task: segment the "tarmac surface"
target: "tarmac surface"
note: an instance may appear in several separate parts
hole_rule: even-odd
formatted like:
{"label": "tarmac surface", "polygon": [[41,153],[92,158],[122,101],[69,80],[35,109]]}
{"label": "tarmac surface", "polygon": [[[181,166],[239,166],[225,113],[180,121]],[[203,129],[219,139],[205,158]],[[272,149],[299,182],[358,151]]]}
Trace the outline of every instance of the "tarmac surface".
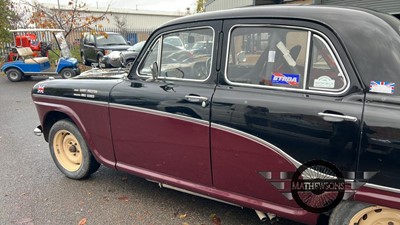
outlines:
{"label": "tarmac surface", "polygon": [[[50,156],[48,144],[43,137],[38,137],[33,134],[33,129],[40,124],[35,107],[30,96],[32,85],[48,77],[33,77],[26,81],[12,83],[2,74],[0,78],[0,221],[1,225],[15,224],[30,225],[72,225],[95,224],[170,225],[256,225],[267,224],[260,221],[252,209],[245,209],[167,189],[161,188],[156,184],[123,172],[119,172],[103,166],[89,178],[79,181],[68,179],[57,169]],[[281,220],[275,225],[290,224],[297,224],[289,221]]]}

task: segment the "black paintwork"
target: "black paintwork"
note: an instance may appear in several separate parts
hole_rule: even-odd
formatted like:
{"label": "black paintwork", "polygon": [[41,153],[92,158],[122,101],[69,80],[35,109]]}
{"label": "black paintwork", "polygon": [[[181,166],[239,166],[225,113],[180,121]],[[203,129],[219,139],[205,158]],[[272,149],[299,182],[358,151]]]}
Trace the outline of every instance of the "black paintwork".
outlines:
{"label": "black paintwork", "polygon": [[[151,80],[138,76],[136,69],[147,51],[141,51],[130,72],[129,79],[108,81],[77,80],[73,81],[45,81],[35,86],[32,94],[37,94],[38,85],[45,85],[45,94],[82,99],[73,95],[73,89],[78,88],[99,90],[99,94],[93,100],[138,107],[185,116],[227,126],[251,134],[277,146],[299,161],[304,162],[315,158],[331,161],[344,171],[376,171],[380,172],[369,182],[380,185],[400,189],[400,93],[397,88],[394,95],[368,93],[370,81],[388,81],[400,84],[399,74],[400,68],[400,37],[398,31],[399,22],[383,14],[372,11],[318,6],[281,6],[277,7],[257,7],[200,14],[186,17],[169,22],[155,31],[144,46],[145,50],[149,48],[156,37],[164,32],[190,27],[209,25],[211,20],[215,30],[214,55],[211,75],[204,83],[185,81]],[[270,24],[308,27],[322,33],[333,43],[348,73],[351,85],[346,93],[334,96],[277,90],[270,90],[230,85],[223,80],[225,64],[228,31],[236,23],[249,24]],[[317,116],[317,113],[326,111],[357,117],[358,122],[328,122]],[[184,96],[189,94],[204,96],[211,100],[206,107],[186,101]],[[228,20],[234,17],[238,20]]]}

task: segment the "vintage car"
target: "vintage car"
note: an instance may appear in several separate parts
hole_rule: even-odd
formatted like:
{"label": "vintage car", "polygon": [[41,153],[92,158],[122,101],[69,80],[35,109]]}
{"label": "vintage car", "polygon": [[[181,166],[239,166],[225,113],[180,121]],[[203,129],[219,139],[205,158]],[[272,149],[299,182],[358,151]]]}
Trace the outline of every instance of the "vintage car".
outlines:
{"label": "vintage car", "polygon": [[[236,9],[198,14],[184,17],[168,22],[153,32],[126,76],[88,76],[65,80],[48,80],[36,84],[31,93],[38,112],[41,125],[35,129],[35,134],[43,134],[49,145],[51,155],[57,167],[69,178],[82,179],[93,173],[102,165],[139,176],[165,187],[252,209],[264,220],[280,217],[314,225],[319,219],[329,217],[330,225],[349,224],[383,224],[392,225],[400,223],[400,92],[395,85],[400,85],[400,21],[389,15],[364,9],[315,6],[268,6]],[[212,50],[196,55],[178,48],[176,54],[164,50],[165,38],[179,36],[184,43],[212,43]]]}

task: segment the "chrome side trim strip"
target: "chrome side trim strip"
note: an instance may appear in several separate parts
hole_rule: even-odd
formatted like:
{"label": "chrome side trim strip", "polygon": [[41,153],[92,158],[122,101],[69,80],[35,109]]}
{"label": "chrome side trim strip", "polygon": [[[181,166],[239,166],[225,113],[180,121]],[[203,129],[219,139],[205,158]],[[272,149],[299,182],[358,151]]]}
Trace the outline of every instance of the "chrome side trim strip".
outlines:
{"label": "chrome side trim strip", "polygon": [[[108,102],[97,101],[93,100],[85,99],[80,99],[68,97],[54,96],[45,95],[35,94],[31,94],[36,98],[40,98],[49,99],[60,100],[65,101],[82,103],[95,105],[104,106],[108,106]],[[34,101],[35,104],[41,102],[39,101]]]}
{"label": "chrome side trim strip", "polygon": [[161,111],[133,106],[118,104],[114,103],[110,103],[110,108],[120,109],[127,110],[144,113],[165,117],[181,120],[188,122],[196,123],[196,124],[209,127],[209,123],[208,120],[203,120],[184,116],[176,114],[169,113]]}
{"label": "chrome side trim strip", "polygon": [[363,186],[365,187],[381,190],[391,192],[400,194],[400,189],[388,187],[374,184],[368,183],[367,183]]}
{"label": "chrome side trim strip", "polygon": [[250,134],[228,127],[219,124],[211,123],[211,128],[213,128],[231,133],[231,134],[235,134],[264,146],[272,150],[290,162],[297,168],[299,168],[302,164],[298,161],[296,160],[281,149],[274,145],[262,139]]}

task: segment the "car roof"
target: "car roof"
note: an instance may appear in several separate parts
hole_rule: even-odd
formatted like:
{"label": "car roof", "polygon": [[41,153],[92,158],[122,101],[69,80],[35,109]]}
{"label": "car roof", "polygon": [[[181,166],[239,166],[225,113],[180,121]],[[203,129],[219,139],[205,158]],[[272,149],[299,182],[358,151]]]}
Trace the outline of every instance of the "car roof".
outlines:
{"label": "car roof", "polygon": [[355,19],[359,20],[363,18],[372,16],[379,17],[381,13],[368,9],[353,7],[326,6],[308,5],[274,5],[272,6],[259,6],[247,7],[224,10],[201,13],[178,18],[170,21],[163,25],[166,26],[195,21],[220,20],[229,19],[252,18],[295,18],[297,19],[302,18],[309,20],[319,21],[324,23],[329,24],[339,15],[344,18],[349,19]]}

